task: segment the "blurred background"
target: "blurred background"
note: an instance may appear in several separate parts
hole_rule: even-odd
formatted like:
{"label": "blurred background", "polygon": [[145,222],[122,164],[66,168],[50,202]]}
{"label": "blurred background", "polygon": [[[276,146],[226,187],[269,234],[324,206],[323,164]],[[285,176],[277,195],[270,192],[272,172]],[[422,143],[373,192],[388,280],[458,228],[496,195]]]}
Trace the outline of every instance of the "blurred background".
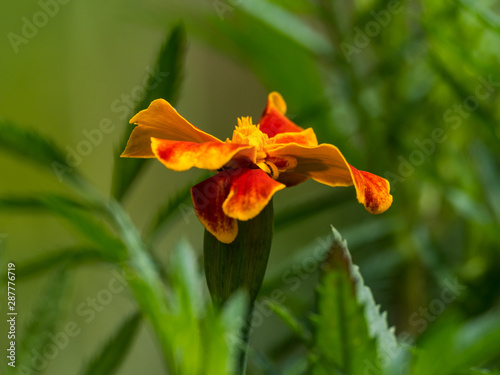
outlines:
{"label": "blurred background", "polygon": [[[276,216],[275,238],[261,298],[281,290],[280,302],[305,319],[314,308],[317,264],[308,262],[312,249],[324,246],[332,224],[348,242],[354,260],[397,333],[408,333],[418,339],[439,316],[452,310],[469,319],[495,308],[500,302],[500,128],[499,124],[500,56],[500,5],[497,1],[364,0],[352,1],[295,0],[286,2],[272,0],[148,1],[45,0],[3,4],[0,20],[0,116],[49,137],[74,158],[74,164],[105,196],[110,194],[116,154],[124,134],[133,128],[128,122],[144,90],[144,80],[152,74],[165,81],[178,72],[161,71],[155,64],[161,47],[174,27],[183,26],[187,42],[176,109],[194,125],[222,139],[230,137],[238,116],[251,116],[257,122],[270,91],[279,91],[287,102],[289,118],[302,127],[313,127],[320,142],[337,145],[351,165],[389,179],[394,198],[393,206],[381,216],[371,216],[356,201],[354,188],[330,188],[311,181],[277,194],[274,200]],[[44,371],[49,374],[75,374],[136,304],[128,289],[113,294],[111,301],[94,309],[95,317],[83,312],[114,276],[110,263],[87,262],[74,269],[63,325],[75,321],[83,330]],[[11,260],[20,266],[51,251],[86,242],[52,214],[3,209],[0,213],[0,243],[2,266]],[[136,226],[145,231],[160,206],[182,189],[206,177],[198,170],[174,173],[152,159],[122,201]],[[0,196],[34,196],[47,192],[69,193],[62,181],[72,171],[48,173],[0,149]],[[252,333],[251,344],[256,351],[250,359],[249,374],[260,374],[259,363],[269,361],[280,370],[300,348],[282,322],[270,313]],[[152,246],[159,261],[165,260],[174,242],[186,237],[202,260],[202,226],[194,216],[188,199],[180,205],[174,220],[155,237]],[[119,374],[163,373],[161,356],[150,327],[144,324]],[[33,318],[33,307],[46,286],[47,273],[39,273],[18,281],[19,332]],[[107,129],[86,148],[81,143],[104,122]]]}

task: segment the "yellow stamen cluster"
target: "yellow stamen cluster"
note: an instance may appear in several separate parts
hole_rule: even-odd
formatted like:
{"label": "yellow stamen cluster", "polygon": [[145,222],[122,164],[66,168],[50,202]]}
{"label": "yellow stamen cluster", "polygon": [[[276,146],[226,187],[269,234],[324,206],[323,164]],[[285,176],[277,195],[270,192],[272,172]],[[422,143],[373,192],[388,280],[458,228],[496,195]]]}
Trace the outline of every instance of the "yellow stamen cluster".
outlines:
{"label": "yellow stamen cluster", "polygon": [[266,147],[272,142],[267,135],[260,130],[260,125],[253,125],[251,117],[238,118],[238,124],[233,132],[233,136],[231,140],[227,140],[227,142],[242,144],[247,144],[256,148],[256,165],[265,172],[269,174],[273,179],[277,179],[279,175],[279,171],[275,164],[265,160],[267,159]]}
{"label": "yellow stamen cluster", "polygon": [[233,132],[233,136],[230,142],[240,144],[247,144],[255,147],[257,154],[257,161],[260,161],[266,158],[267,155],[265,151],[265,147],[268,143],[269,139],[268,135],[260,131],[260,125],[253,125],[251,117],[243,117],[238,119],[238,124]]}

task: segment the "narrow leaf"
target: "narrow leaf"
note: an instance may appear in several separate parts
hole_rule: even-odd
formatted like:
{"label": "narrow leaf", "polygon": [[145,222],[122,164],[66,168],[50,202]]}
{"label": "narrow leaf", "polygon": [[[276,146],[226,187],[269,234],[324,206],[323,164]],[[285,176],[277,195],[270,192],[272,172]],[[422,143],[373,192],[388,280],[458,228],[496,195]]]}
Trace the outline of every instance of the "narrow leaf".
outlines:
{"label": "narrow leaf", "polygon": [[500,357],[500,349],[497,344],[500,340],[500,317],[499,310],[497,309],[470,321],[465,322],[455,315],[450,314],[435,322],[420,344],[419,353],[414,363],[412,375],[453,375],[461,371],[467,371],[474,366],[483,366],[489,360]]}
{"label": "narrow leaf", "polygon": [[500,371],[498,370],[490,370],[484,369],[474,368],[463,372],[462,374],[465,375],[500,375]]}
{"label": "narrow leaf", "polygon": [[140,312],[136,312],[126,319],[106,345],[98,351],[98,353],[93,360],[89,363],[84,371],[82,371],[82,374],[87,375],[112,375],[117,371],[125,359],[136,335],[142,319]]}
{"label": "narrow leaf", "polygon": [[259,19],[277,32],[288,38],[309,52],[315,55],[325,55],[334,53],[328,40],[324,36],[291,12],[274,3],[264,0],[256,0],[249,2],[242,2],[241,5],[246,12]]}
{"label": "narrow leaf", "polygon": [[55,267],[60,265],[63,263],[72,264],[76,265],[85,262],[103,260],[102,251],[96,248],[77,246],[73,246],[53,251],[47,254],[44,254],[24,263],[18,264],[19,271],[16,277],[23,280],[27,278],[32,277],[41,273],[49,271]]}
{"label": "narrow leaf", "polygon": [[500,222],[500,204],[498,197],[500,194],[500,179],[498,176],[498,167],[499,163],[494,162],[495,158],[487,147],[481,141],[475,141],[471,147],[471,152],[476,168],[478,174],[484,190],[486,200],[490,208],[493,212],[497,221]]}
{"label": "narrow leaf", "polygon": [[132,223],[130,218],[123,210],[122,206],[115,200],[111,198],[108,208],[110,214],[119,231],[122,240],[126,249],[126,262],[120,263],[122,269],[132,275],[129,284],[144,315],[150,322],[159,340],[166,363],[171,373],[175,373],[174,368],[174,357],[171,348],[171,322],[167,320],[168,316],[168,306],[167,299],[165,295],[165,287],[162,282],[159,272],[153,261],[136,228]]}
{"label": "narrow leaf", "polygon": [[[156,75],[150,76],[146,87],[154,87],[153,89],[145,90],[144,96],[135,108],[135,112],[145,109],[153,99],[163,98],[174,105],[178,97],[183,75],[183,66],[186,50],[186,38],[183,26],[177,26],[172,31],[160,51],[155,69]],[[112,190],[113,196],[120,201],[124,198],[134,181],[145,165],[146,159],[123,159],[119,157],[124,150],[133,128],[131,124],[126,124],[126,129],[122,139],[116,151]]]}
{"label": "narrow leaf", "polygon": [[[219,332],[214,334],[218,336],[219,348],[213,346],[213,352],[221,352],[223,360],[222,362],[225,366],[224,374],[234,374],[234,370],[237,366],[237,361],[240,345],[242,345],[241,339],[242,331],[245,325],[249,307],[249,303],[248,298],[245,293],[239,292],[234,295],[227,301],[218,317],[219,323],[222,328]],[[215,375],[218,373],[214,371],[213,374]],[[210,324],[210,321],[205,322]]]}
{"label": "narrow leaf", "polygon": [[[77,182],[80,177],[74,170],[74,168],[68,166],[63,151],[57,147],[54,143],[37,132],[23,128],[14,123],[0,117],[0,134],[3,134],[0,138],[0,149],[18,156],[24,159],[40,166],[53,173],[61,182],[63,175],[68,176],[69,181],[73,182]],[[66,174],[64,172],[72,172]]]}
{"label": "narrow leaf", "polygon": [[468,0],[459,0],[458,3],[466,10],[476,15],[479,21],[486,27],[495,32],[500,34],[500,17],[493,12],[483,6],[480,2]]}
{"label": "narrow leaf", "polygon": [[[199,316],[202,312],[203,301],[201,293],[201,287],[204,282],[200,276],[194,250],[186,240],[182,240],[176,246],[169,262],[169,274],[174,293],[185,318],[194,319]],[[196,323],[194,320],[189,323]]]}
{"label": "narrow leaf", "polygon": [[37,197],[4,197],[0,199],[0,208],[9,209],[19,209],[19,208],[40,210],[49,212],[57,215],[67,220],[76,230],[82,234],[89,240],[93,242],[111,259],[118,259],[123,251],[123,245],[110,231],[103,223],[97,220],[92,216],[98,208],[88,208],[83,204],[65,196],[49,193],[41,194]]}
{"label": "narrow leaf", "polygon": [[307,345],[311,345],[312,334],[304,324],[298,320],[288,308],[280,303],[270,299],[265,301],[265,303],[291,330],[303,343]]}
{"label": "narrow leaf", "polygon": [[[16,342],[20,343],[19,362],[20,366],[24,365],[31,369],[32,365],[33,353],[42,353],[47,350],[50,342],[51,349],[54,346],[52,342],[56,340],[58,345],[68,345],[61,341],[68,340],[68,338],[57,331],[58,327],[58,323],[63,321],[62,316],[68,305],[66,301],[68,278],[68,267],[63,266],[51,276],[38,300],[22,338]],[[41,372],[50,365],[50,361],[45,361],[39,370]]]}

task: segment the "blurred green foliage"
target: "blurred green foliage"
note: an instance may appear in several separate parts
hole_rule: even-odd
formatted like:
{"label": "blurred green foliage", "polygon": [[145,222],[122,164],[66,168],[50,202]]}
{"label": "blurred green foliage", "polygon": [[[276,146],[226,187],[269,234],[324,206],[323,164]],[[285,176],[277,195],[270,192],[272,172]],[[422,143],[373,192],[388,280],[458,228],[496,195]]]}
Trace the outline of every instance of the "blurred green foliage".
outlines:
{"label": "blurred green foliage", "polygon": [[[4,161],[0,201],[3,227],[16,222],[20,229],[0,238],[1,260],[16,261],[20,298],[27,299],[22,284],[48,279],[46,289],[34,304],[26,303],[20,328],[18,360],[26,364],[49,343],[47,333],[65,332],[69,310],[68,282],[81,268],[101,273],[105,263],[130,276],[126,289],[133,293],[131,311],[112,310],[118,326],[109,337],[80,343],[91,350],[64,353],[74,373],[135,373],[157,357],[172,374],[222,374],[230,368],[235,344],[227,346],[226,334],[237,336],[245,303],[239,296],[222,313],[211,308],[191,245],[177,240],[176,229],[194,219],[189,208],[189,186],[205,177],[199,173],[184,178],[143,161],[117,159],[132,128],[126,115],[113,125],[114,156],[95,147],[86,164],[67,165],[68,143],[76,150],[82,135],[71,136],[68,127],[96,122],[85,108],[106,108],[96,112],[99,119],[112,99],[98,95],[110,74],[93,54],[116,52],[116,70],[134,84],[140,84],[144,63],[169,73],[156,90],[145,92],[126,108],[131,114],[159,95],[174,102],[180,97],[182,78],[202,69],[206,61],[190,64],[190,54],[205,50],[239,67],[246,79],[218,70],[217,63],[206,63],[220,82],[207,88],[188,82],[182,92],[200,90],[200,98],[219,95],[225,106],[198,109],[196,104],[187,104],[188,114],[205,119],[207,126],[227,137],[234,123],[235,109],[256,110],[265,103],[265,93],[276,89],[286,98],[291,119],[302,127],[313,127],[320,141],[337,145],[352,165],[389,178],[395,203],[383,216],[371,217],[355,203],[353,189],[332,189],[306,183],[276,197],[276,237],[267,276],[255,314],[248,368],[248,374],[303,374],[309,369],[314,374],[499,374],[500,232],[500,130],[499,124],[500,50],[500,6],[496,1],[364,0],[353,1],[297,0],[284,3],[275,0],[144,3],[129,1],[59,4],[55,15],[31,37],[23,34],[24,17],[30,22],[40,9],[39,3],[5,13],[3,70],[2,110],[9,119],[0,117],[0,149]],[[135,342],[149,342],[138,334],[142,317],[147,320],[149,337],[156,337],[153,347],[161,348],[122,367]],[[345,259],[317,279],[320,262],[333,241]],[[377,337],[394,335],[373,303],[372,292],[400,339],[396,349],[387,349]],[[344,245],[330,235],[328,224],[333,224],[348,239],[357,272]],[[24,242],[14,238],[33,231],[33,251],[10,246]],[[69,53],[59,47],[51,60],[43,50],[52,40],[69,45]],[[62,75],[39,76],[31,63],[41,56],[38,67],[49,67]],[[46,106],[45,90],[54,84],[67,89],[55,90],[54,106]],[[191,227],[190,241],[198,248],[202,234],[200,227]],[[62,355],[39,372],[55,374]],[[115,163],[113,184],[101,163]],[[88,80],[76,69],[90,66],[93,80]],[[10,32],[28,40],[15,48]],[[349,325],[335,321],[350,313]],[[51,217],[58,217],[68,228],[55,225]],[[128,38],[122,49],[112,44],[124,38]],[[50,27],[73,32],[57,35]],[[16,123],[33,123],[29,131]],[[102,40],[95,48],[89,41],[93,38]],[[110,97],[120,97],[122,85]],[[26,213],[39,215],[27,222]],[[157,190],[147,190],[141,183],[154,186]],[[273,310],[286,324],[277,323]],[[213,117],[224,109],[227,117]],[[46,130],[37,124],[55,124]],[[70,36],[80,43],[65,43]],[[254,86],[247,90],[248,75]],[[83,88],[94,85],[90,95]]]}

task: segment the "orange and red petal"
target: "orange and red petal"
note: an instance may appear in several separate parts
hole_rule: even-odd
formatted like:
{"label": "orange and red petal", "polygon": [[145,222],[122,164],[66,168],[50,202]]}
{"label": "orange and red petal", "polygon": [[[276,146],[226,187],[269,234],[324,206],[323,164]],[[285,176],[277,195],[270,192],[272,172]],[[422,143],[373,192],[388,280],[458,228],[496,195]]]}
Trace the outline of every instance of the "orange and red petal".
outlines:
{"label": "orange and red petal", "polygon": [[289,132],[281,133],[277,134],[272,138],[274,143],[273,145],[279,145],[292,143],[296,143],[301,145],[310,146],[318,146],[317,138],[312,128],[307,129],[299,132]]}
{"label": "orange and red petal", "polygon": [[226,215],[223,211],[222,206],[228,195],[230,190],[231,182],[230,176],[225,171],[217,174],[209,178],[194,186],[191,190],[192,199],[195,212],[198,218],[205,228],[221,242],[226,243],[232,243],[238,234],[238,229],[237,220]]}
{"label": "orange and red petal", "polygon": [[349,165],[340,151],[335,146],[328,144],[324,144],[314,147],[301,146],[295,143],[268,150],[269,156],[274,158],[293,157],[297,158],[297,165],[293,170],[288,172],[297,177],[302,176],[310,177],[319,182],[331,186],[348,186],[355,185],[358,201],[363,204],[370,213],[376,214],[381,213],[388,209],[392,202],[392,197],[390,194],[390,187],[387,180],[371,173],[360,171]]}
{"label": "orange and red petal", "polygon": [[211,170],[217,170],[223,167],[232,159],[245,158],[251,161],[255,159],[255,147],[248,145],[243,145],[228,143],[211,142],[199,143],[167,140],[152,138],[150,146],[155,156],[168,168],[177,171],[184,171],[194,167]]}
{"label": "orange and red petal", "polygon": [[232,177],[232,181],[229,194],[222,207],[225,214],[230,217],[244,221],[252,219],[256,216],[264,209],[271,199],[275,192],[287,187],[285,185],[278,182],[273,179],[266,173],[260,169],[252,169],[242,168],[234,171],[237,171]]}
{"label": "orange and red petal", "polygon": [[261,131],[270,137],[274,137],[276,134],[290,132],[300,132],[304,130],[292,122],[285,116],[286,110],[286,103],[280,94],[276,92],[273,92],[268,95],[268,100],[267,105],[259,121]]}
{"label": "orange and red petal", "polygon": [[124,157],[154,157],[151,147],[150,139],[155,138],[166,139],[176,141],[184,141],[200,143],[205,142],[216,142],[223,143],[219,139],[210,135],[195,127],[186,120],[166,101],[162,99],[157,99],[152,102],[147,109],[140,111],[129,122],[137,124],[132,133],[129,139],[125,150],[121,156]]}
{"label": "orange and red petal", "polygon": [[357,194],[358,201],[363,204],[368,211],[373,214],[379,214],[384,212],[391,206],[393,199],[392,195],[390,195],[390,185],[388,181],[383,178],[368,172],[358,170],[352,166],[350,166]]}
{"label": "orange and red petal", "polygon": [[290,144],[268,150],[268,155],[273,158],[294,157],[297,161],[297,165],[291,172],[308,176],[322,183],[332,186],[349,186],[353,184],[352,177],[348,165],[340,151],[335,146],[327,144],[322,144],[315,147],[311,147],[294,144]]}

